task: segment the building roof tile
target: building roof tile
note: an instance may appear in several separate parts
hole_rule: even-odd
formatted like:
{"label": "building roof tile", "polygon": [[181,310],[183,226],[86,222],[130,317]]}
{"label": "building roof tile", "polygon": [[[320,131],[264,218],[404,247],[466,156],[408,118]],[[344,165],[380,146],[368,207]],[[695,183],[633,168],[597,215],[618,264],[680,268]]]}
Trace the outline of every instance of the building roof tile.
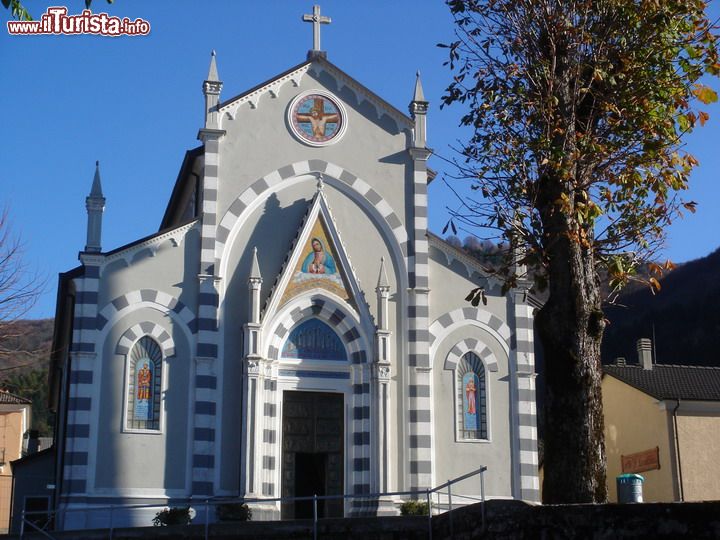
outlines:
{"label": "building roof tile", "polygon": [[11,393],[4,390],[0,390],[0,404],[32,404],[31,400],[21,397]]}
{"label": "building roof tile", "polygon": [[674,399],[708,401],[720,401],[720,367],[711,367],[676,365],[653,365],[651,370],[647,370],[638,365],[625,366],[607,365],[602,367],[605,373],[639,390],[660,400],[667,399]]}

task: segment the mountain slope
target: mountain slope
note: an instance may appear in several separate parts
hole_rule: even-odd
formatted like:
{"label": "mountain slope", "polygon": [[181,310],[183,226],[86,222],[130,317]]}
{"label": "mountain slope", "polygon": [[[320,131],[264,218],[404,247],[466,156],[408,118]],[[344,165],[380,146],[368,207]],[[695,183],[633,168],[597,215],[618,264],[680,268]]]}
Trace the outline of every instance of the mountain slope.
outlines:
{"label": "mountain slope", "polygon": [[677,268],[661,280],[662,289],[654,295],[648,288],[630,291],[619,298],[617,306],[609,306],[605,309],[606,317],[610,322],[605,333],[602,350],[603,362],[610,363],[617,357],[625,357],[628,362],[637,363],[635,344],[638,338],[652,338],[654,326],[656,361],[662,364],[675,364],[720,366],[720,248],[706,257],[688,262]]}

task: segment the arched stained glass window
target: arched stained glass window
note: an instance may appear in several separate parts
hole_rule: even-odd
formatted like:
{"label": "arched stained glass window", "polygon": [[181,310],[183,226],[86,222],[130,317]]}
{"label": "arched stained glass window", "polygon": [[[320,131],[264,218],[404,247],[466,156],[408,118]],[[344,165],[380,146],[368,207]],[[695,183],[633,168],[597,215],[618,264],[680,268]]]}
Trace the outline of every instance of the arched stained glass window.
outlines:
{"label": "arched stained glass window", "polygon": [[347,353],[338,335],[326,324],[318,319],[312,318],[296,326],[290,333],[282,349],[282,357],[296,359],[334,360],[347,361]]}
{"label": "arched stained glass window", "polygon": [[456,376],[458,393],[457,398],[458,430],[460,439],[488,439],[487,422],[487,405],[485,367],[480,358],[474,352],[468,352],[462,358],[458,365]]}
{"label": "arched stained glass window", "polygon": [[162,352],[158,343],[148,336],[143,336],[132,348],[129,357],[126,428],[133,429],[160,430],[160,417],[162,373]]}

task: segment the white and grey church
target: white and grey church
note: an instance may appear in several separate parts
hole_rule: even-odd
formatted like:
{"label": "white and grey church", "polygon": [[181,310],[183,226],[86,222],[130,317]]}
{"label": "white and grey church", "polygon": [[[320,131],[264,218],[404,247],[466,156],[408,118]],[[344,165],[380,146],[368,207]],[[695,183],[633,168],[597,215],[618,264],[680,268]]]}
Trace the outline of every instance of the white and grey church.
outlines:
{"label": "white and grey church", "polygon": [[[101,224],[105,202],[98,170],[87,202],[87,241],[77,268],[60,275],[51,382],[57,408],[55,503],[67,529],[101,526],[100,513],[73,510],[124,504],[172,505],[177,499],[236,497],[263,499],[309,495],[357,494],[426,489],[485,465],[485,496],[539,501],[532,308],[525,285],[501,293],[501,284],[474,259],[428,231],[428,185],[434,176],[427,166],[428,105],[418,76],[407,115],[332,64],[319,46],[319,25],[324,19],[314,16],[316,43],[305,61],[241,94],[224,98],[214,52],[203,88],[205,120],[199,131],[200,146],[186,153],[158,232],[109,251],[101,247]],[[306,507],[272,501],[252,503],[257,517],[303,517]],[[351,515],[359,507],[349,500],[327,504],[326,515]],[[148,525],[155,512],[130,512],[116,523]],[[482,286],[485,301],[474,308],[464,299],[470,290]],[[463,493],[479,497],[479,480]]]}

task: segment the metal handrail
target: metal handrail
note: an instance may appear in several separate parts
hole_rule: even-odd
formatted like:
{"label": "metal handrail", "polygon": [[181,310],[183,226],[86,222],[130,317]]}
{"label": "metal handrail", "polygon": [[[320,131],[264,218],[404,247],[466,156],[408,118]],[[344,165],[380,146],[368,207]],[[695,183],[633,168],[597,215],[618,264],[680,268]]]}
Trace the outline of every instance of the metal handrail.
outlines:
{"label": "metal handrail", "polygon": [[[317,502],[325,500],[370,499],[379,500],[384,497],[403,496],[411,496],[419,498],[424,495],[428,506],[428,538],[432,540],[432,493],[439,493],[447,487],[448,493],[448,509],[451,539],[453,537],[452,498],[452,485],[456,484],[474,476],[480,475],[481,493],[480,498],[481,506],[481,526],[485,530],[485,506],[484,473],[488,470],[485,465],[475,470],[447,481],[441,485],[423,490],[413,490],[359,494],[321,495],[266,498],[222,497],[213,499],[194,497],[172,499],[175,504],[189,503],[188,505],[199,502],[205,506],[205,540],[209,538],[209,507],[231,503],[281,503],[300,501],[313,501],[313,538],[317,540],[317,527],[318,521]],[[66,508],[62,510],[34,511],[22,511],[21,522],[20,539],[24,538],[25,524],[29,525],[49,538],[54,539],[50,534],[26,518],[31,515],[57,516],[61,511],[63,515],[74,512],[92,512],[106,510],[110,510],[109,537],[112,540],[114,532],[113,519],[114,513],[118,510],[165,508],[167,504],[131,504],[121,505],[94,506],[90,508]],[[455,494],[456,497],[477,500],[476,498]]]}

